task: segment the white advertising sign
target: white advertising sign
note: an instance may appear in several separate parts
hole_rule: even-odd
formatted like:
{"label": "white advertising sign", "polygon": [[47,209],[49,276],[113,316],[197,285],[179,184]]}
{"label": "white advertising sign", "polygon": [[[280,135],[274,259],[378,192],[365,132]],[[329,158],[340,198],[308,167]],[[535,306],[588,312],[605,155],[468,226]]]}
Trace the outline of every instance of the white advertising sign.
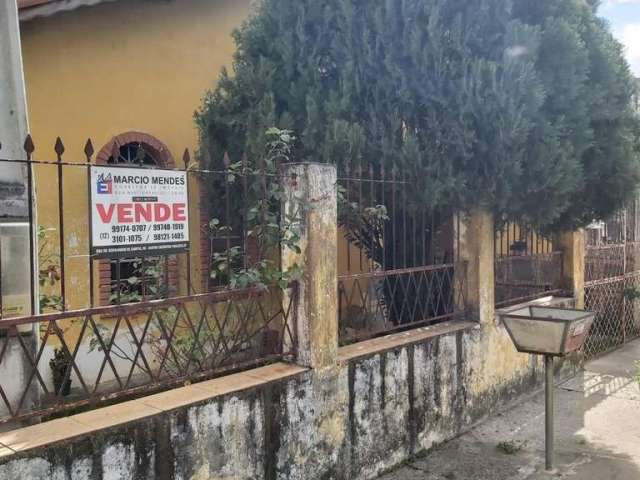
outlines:
{"label": "white advertising sign", "polygon": [[91,251],[93,256],[107,258],[127,257],[143,255],[147,256],[183,252],[188,248],[189,238],[187,181],[186,172],[155,169],[91,166],[91,218],[92,226]]}

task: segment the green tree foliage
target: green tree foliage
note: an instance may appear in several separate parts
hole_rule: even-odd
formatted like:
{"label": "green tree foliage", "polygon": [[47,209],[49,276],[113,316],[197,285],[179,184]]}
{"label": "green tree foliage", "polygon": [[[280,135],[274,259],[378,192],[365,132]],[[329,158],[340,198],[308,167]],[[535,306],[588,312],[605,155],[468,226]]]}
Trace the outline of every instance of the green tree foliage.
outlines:
{"label": "green tree foliage", "polygon": [[[553,135],[541,138],[532,145],[538,145],[552,137],[569,160],[560,164],[571,165],[570,173],[574,181],[569,187],[556,196],[560,211],[553,222],[559,225],[582,225],[596,218],[607,218],[635,189],[638,182],[638,119],[631,102],[636,88],[635,81],[623,56],[623,48],[611,35],[605,22],[594,14],[599,2],[584,3],[579,1],[547,0],[536,2],[515,0],[514,15],[523,22],[540,30],[540,52],[536,59],[536,68],[546,94],[540,122],[548,122],[553,128]],[[544,155],[531,156],[528,161],[544,165]],[[544,209],[544,203],[534,195],[532,199]]]}
{"label": "green tree foliage", "polygon": [[237,46],[232,73],[223,70],[216,88],[207,94],[196,118],[201,134],[201,146],[206,158],[221,158],[225,150],[235,158],[245,152],[252,161],[262,156],[267,128],[273,126],[296,132],[295,158],[337,163],[341,168],[349,162],[403,169],[410,179],[412,205],[430,205],[434,211],[447,206],[464,209],[484,206],[504,218],[520,218],[548,228],[570,228],[607,215],[620,206],[639,182],[636,142],[637,120],[629,107],[634,85],[621,48],[595,13],[597,3],[571,0],[261,0],[254,13],[234,35]]}

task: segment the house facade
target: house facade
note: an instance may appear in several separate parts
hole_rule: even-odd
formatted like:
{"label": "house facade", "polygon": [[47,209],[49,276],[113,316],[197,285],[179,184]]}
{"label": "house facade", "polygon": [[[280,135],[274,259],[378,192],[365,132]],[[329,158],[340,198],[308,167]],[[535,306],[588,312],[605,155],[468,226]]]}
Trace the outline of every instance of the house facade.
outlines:
{"label": "house facade", "polygon": [[[113,163],[114,143],[120,150],[119,163],[131,162],[140,146],[149,158],[144,162],[162,168],[183,168],[183,152],[188,148],[192,154],[197,149],[198,135],[193,116],[205,91],[213,86],[221,68],[230,65],[235,46],[230,33],[249,15],[250,0],[188,0],[170,1],[126,0],[112,1],[78,0],[70,1],[18,0],[30,131],[35,144],[34,158],[55,161],[54,145],[58,136],[64,141],[64,162],[85,162],[84,145],[89,137],[95,150],[93,162]],[[90,306],[89,290],[87,194],[82,169],[64,168],[65,260],[67,284],[66,305],[70,309]],[[58,192],[55,166],[35,167],[38,224],[45,231],[48,246],[58,246]],[[201,221],[192,221],[190,234],[192,271],[199,282],[206,282],[206,241],[202,238]],[[99,305],[108,304],[114,292],[115,267],[107,261],[100,261],[94,275],[94,297]],[[171,260],[169,280],[171,292],[185,293],[184,277],[185,261],[182,255]],[[204,221],[196,201],[192,201],[190,218]],[[132,267],[123,261],[121,276],[126,279]],[[199,185],[189,185],[196,199]]]}
{"label": "house facade", "polygon": [[[138,152],[144,152],[144,167],[163,169],[185,169],[183,155],[186,149],[194,159],[198,144],[198,133],[193,117],[207,89],[213,88],[221,67],[230,66],[235,46],[231,34],[249,14],[250,0],[187,0],[165,1],[131,0],[107,1],[85,0],[17,0],[27,101],[29,129],[35,148],[32,158],[43,164],[33,164],[35,220],[39,234],[34,255],[40,275],[39,296],[41,314],[60,310],[63,302],[68,311],[130,302],[132,297],[120,298],[120,290],[128,288],[145,300],[205,292],[209,284],[210,242],[205,227],[208,217],[199,200],[203,179],[195,175],[188,175],[190,197],[189,228],[190,247],[188,253],[152,258],[89,259],[90,222],[85,146],[89,138],[93,146],[91,164],[137,164]],[[10,295],[4,288],[1,305],[3,319],[28,315],[31,301],[28,295]],[[51,385],[52,379],[49,364],[60,344],[56,338],[41,333],[35,336],[44,345],[40,366],[46,383]],[[92,379],[99,376],[101,355],[86,338],[78,354]],[[160,273],[139,285],[128,287],[128,279],[147,271],[151,265]],[[8,392],[11,399],[24,386],[18,365],[9,369],[16,378],[15,392]],[[74,339],[81,335],[78,323],[70,320],[64,327],[65,333]],[[114,329],[115,320],[105,315],[101,322]],[[55,164],[59,157],[65,163],[60,172]],[[55,147],[58,137],[62,141],[64,153]],[[162,282],[162,292],[153,286],[153,282]],[[29,256],[27,243],[22,254]],[[112,372],[107,371],[103,377],[111,378]],[[9,155],[5,147],[0,157]]]}

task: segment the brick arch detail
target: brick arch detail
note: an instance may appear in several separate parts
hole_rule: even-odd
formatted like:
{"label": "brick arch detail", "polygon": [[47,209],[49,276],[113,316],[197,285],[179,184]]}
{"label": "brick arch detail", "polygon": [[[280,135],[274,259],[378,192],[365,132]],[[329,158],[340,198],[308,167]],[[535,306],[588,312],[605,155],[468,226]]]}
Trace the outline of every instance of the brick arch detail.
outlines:
{"label": "brick arch detail", "polygon": [[176,163],[174,158],[169,149],[165,144],[155,137],[147,133],[135,131],[130,131],[125,133],[114,136],[110,141],[106,143],[98,153],[96,157],[96,164],[101,165],[107,164],[108,160],[111,156],[115,145],[119,148],[129,143],[138,143],[143,144],[160,164],[158,167],[171,169],[176,167]]}
{"label": "brick arch detail", "polygon": [[[137,143],[141,144],[145,147],[158,163],[158,168],[172,169],[176,167],[176,162],[168,147],[157,138],[147,133],[135,131],[130,131],[115,136],[101,148],[96,157],[95,163],[98,165],[106,165],[114,149],[114,145],[118,148],[129,143]],[[111,292],[111,266],[109,260],[98,260],[98,297],[100,305],[109,305]],[[168,263],[168,271],[169,295],[177,293],[178,285],[178,265],[175,258],[171,258]]]}

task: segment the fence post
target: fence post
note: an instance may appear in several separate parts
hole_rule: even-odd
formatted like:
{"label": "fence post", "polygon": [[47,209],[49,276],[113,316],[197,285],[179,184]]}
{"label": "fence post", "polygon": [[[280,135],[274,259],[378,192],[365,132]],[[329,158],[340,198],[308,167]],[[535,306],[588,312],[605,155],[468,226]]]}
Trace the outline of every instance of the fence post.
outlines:
{"label": "fence post", "polygon": [[298,300],[295,306],[297,322],[298,361],[301,365],[318,369],[335,365],[337,358],[338,339],[337,294],[337,181],[335,165],[308,163],[283,165],[283,179],[284,189],[283,214],[293,217],[300,223],[300,252],[284,247],[282,253],[282,268],[285,270],[295,264],[301,266],[303,271],[298,290]]}
{"label": "fence post", "polygon": [[[476,210],[467,214],[459,214],[458,218],[454,221],[456,245],[456,260],[467,263],[466,280],[466,299],[464,307],[472,320],[476,320],[483,324],[493,323],[495,319],[495,297],[494,248],[495,236],[493,215],[485,210]],[[456,282],[457,286],[461,282]]]}
{"label": "fence post", "polygon": [[558,235],[555,240],[556,248],[562,252],[562,287],[573,292],[576,308],[581,309],[585,307],[585,295],[584,291],[585,281],[585,238],[584,231],[581,229],[574,232],[565,232]]}

